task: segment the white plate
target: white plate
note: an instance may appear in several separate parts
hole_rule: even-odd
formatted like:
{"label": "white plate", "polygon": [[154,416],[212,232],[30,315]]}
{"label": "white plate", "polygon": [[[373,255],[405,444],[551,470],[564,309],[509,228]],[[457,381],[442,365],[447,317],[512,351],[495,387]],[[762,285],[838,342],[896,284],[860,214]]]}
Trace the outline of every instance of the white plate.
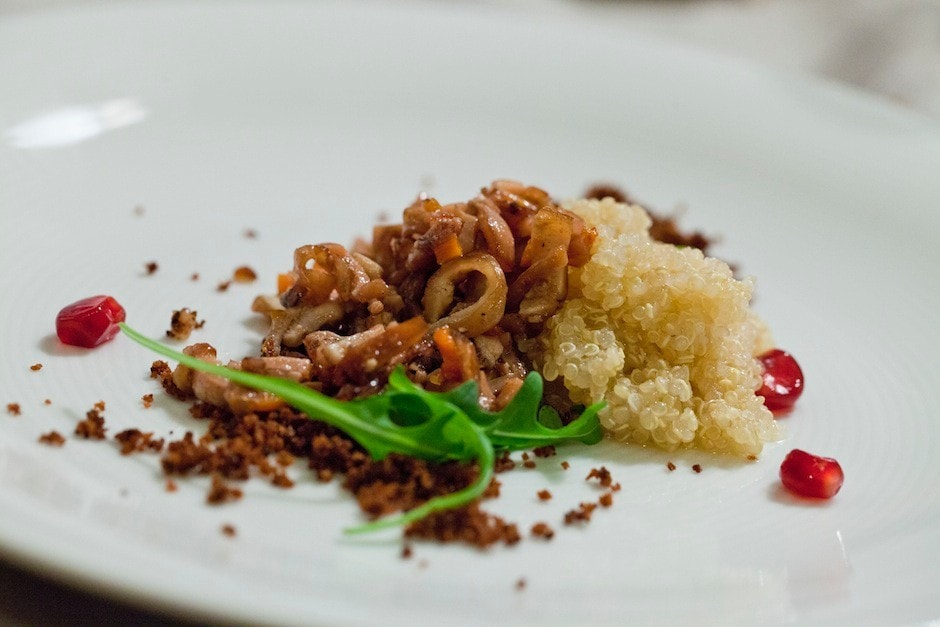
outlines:
{"label": "white plate", "polygon": [[[0,546],[4,555],[39,571],[122,599],[192,616],[284,623],[542,623],[909,622],[940,618],[940,538],[938,357],[940,141],[937,125],[840,89],[769,74],[739,62],[605,31],[466,6],[234,3],[106,6],[8,18],[0,22],[2,273],[0,401],[21,403],[22,416],[0,415]],[[103,398],[111,434],[126,427],[198,429],[182,405],[159,395],[154,409],[141,408],[151,355],[122,339],[90,352],[62,348],[51,333],[58,308],[88,294],[111,293],[125,305],[132,323],[154,337],[164,332],[172,309],[192,306],[209,322],[198,334],[233,357],[256,351],[259,328],[247,308],[255,292],[269,290],[299,244],[365,235],[378,213],[399,211],[423,187],[447,200],[464,199],[496,177],[515,177],[567,197],[598,179],[620,181],[655,207],[690,206],[683,223],[724,236],[719,253],[759,277],[757,305],[780,342],[800,358],[809,383],[799,409],[786,419],[787,437],[752,464],[615,446],[565,450],[573,470],[562,472],[557,459],[504,476],[504,496],[490,507],[526,528],[537,519],[555,523],[556,539],[481,552],[454,546],[419,545],[412,560],[402,560],[396,533],[348,541],[340,530],[359,518],[339,488],[302,480],[287,493],[249,483],[244,501],[217,508],[203,504],[204,481],[182,481],[179,493],[165,493],[156,456],[120,457],[112,443],[70,441],[59,451],[36,443],[37,435],[53,428],[66,433],[93,403]],[[783,495],[776,478],[779,461],[794,446],[839,458],[846,472],[845,488],[833,501],[810,506]],[[581,530],[560,525],[563,511],[598,494],[582,477],[603,463],[624,486],[614,505]],[[214,285],[244,263],[257,269],[261,283],[217,293]],[[556,497],[539,504],[534,493],[547,486]],[[223,522],[237,526],[236,539],[219,533]],[[158,261],[157,274],[144,276],[144,263]]]}

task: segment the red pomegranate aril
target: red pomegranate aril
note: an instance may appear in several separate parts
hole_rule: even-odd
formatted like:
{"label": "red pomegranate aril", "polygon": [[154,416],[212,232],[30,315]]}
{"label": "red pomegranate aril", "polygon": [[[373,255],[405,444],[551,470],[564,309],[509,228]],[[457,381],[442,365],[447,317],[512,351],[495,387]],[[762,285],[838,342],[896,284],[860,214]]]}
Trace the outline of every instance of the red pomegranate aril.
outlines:
{"label": "red pomegranate aril", "polygon": [[762,384],[757,394],[763,397],[765,406],[775,415],[780,415],[790,410],[802,393],[804,380],[802,370],[792,355],[780,349],[773,349],[757,357],[762,366]]}
{"label": "red pomegranate aril", "polygon": [[60,311],[56,319],[56,330],[58,338],[65,344],[88,348],[92,348],[110,340],[119,332],[118,323],[125,320],[125,310],[113,297],[100,295],[78,301],[67,306]]}
{"label": "red pomegranate aril", "polygon": [[838,493],[843,484],[844,476],[841,466],[835,459],[817,456],[799,449],[794,449],[786,457],[780,466],[780,478],[784,486],[793,493],[805,497],[828,499]]}

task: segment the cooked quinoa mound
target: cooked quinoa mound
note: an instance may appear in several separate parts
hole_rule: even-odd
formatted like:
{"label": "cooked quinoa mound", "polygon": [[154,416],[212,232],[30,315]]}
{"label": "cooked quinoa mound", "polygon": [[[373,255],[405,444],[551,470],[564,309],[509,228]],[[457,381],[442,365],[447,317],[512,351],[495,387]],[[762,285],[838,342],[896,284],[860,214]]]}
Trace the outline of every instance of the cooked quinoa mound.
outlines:
{"label": "cooked quinoa mound", "polygon": [[755,392],[760,384],[760,367],[754,356],[772,347],[767,329],[749,307],[753,282],[735,279],[726,262],[703,255],[700,250],[656,242],[649,237],[650,218],[642,208],[605,200],[578,200],[565,205],[599,232],[591,260],[583,267],[569,269],[569,298],[527,350],[546,380],[561,379],[575,403],[608,402],[600,418],[608,436],[621,441],[655,445],[670,450],[686,446],[744,456],[758,455],[764,443],[777,437],[774,419]]}

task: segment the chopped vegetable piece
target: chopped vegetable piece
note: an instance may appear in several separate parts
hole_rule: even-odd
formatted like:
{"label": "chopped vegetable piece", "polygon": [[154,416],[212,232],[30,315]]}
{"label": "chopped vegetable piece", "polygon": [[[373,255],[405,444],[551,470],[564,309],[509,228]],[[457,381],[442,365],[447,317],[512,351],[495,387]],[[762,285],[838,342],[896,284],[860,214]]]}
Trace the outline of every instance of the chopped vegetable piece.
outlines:
{"label": "chopped vegetable piece", "polygon": [[113,297],[100,295],[78,301],[62,309],[56,317],[56,330],[58,338],[65,344],[88,348],[92,348],[110,340],[119,332],[118,324],[125,320],[125,310]]}

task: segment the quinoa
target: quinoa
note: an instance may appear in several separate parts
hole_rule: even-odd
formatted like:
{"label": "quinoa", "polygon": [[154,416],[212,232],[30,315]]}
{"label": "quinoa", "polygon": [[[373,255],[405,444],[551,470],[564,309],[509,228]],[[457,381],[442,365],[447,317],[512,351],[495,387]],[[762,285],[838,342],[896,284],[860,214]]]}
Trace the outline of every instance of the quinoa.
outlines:
{"label": "quinoa", "polygon": [[607,434],[618,441],[652,444],[668,450],[691,447],[743,456],[759,454],[765,442],[775,439],[776,429],[772,415],[755,392],[760,384],[760,365],[754,357],[771,346],[769,332],[748,306],[753,288],[751,279],[736,280],[726,262],[703,255],[700,250],[653,241],[648,232],[652,221],[642,207],[624,205],[610,199],[573,201],[564,206],[598,230],[591,260],[581,268],[569,268],[569,297],[536,340],[524,347],[547,381],[561,380],[575,403],[608,402],[599,417]]}

